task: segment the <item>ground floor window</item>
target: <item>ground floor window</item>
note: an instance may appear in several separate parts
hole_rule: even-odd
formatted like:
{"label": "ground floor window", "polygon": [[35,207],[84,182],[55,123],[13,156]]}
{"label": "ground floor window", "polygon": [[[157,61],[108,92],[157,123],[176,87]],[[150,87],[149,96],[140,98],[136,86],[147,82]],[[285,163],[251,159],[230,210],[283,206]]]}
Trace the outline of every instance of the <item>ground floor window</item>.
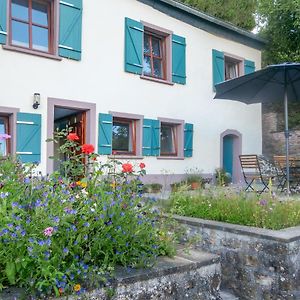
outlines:
{"label": "ground floor window", "polygon": [[9,121],[9,117],[7,116],[0,116],[0,155],[6,156],[7,155],[10,153],[10,134]]}
{"label": "ground floor window", "polygon": [[119,118],[115,118],[114,116],[113,120],[112,137],[112,150],[114,154],[126,154],[135,155],[136,153],[136,121],[131,119]]}
{"label": "ground floor window", "polygon": [[176,129],[176,125],[164,123],[162,123],[161,126],[161,155],[164,156],[177,156],[177,140]]}

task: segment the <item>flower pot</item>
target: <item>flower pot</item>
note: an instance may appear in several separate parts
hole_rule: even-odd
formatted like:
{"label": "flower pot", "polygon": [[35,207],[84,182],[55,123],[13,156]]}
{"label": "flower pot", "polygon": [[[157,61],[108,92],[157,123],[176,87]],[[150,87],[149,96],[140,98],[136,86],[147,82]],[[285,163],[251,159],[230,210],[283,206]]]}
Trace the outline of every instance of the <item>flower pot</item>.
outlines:
{"label": "flower pot", "polygon": [[200,182],[192,182],[191,185],[191,189],[194,190],[200,189],[201,185],[200,186]]}

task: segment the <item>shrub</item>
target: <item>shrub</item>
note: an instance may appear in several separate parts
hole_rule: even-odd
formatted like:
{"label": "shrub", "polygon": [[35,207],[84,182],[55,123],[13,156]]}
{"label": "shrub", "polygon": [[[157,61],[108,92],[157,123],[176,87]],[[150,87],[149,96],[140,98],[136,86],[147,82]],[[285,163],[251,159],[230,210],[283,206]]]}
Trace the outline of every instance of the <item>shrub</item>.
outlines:
{"label": "shrub", "polygon": [[213,190],[199,192],[198,194],[176,193],[170,197],[171,204],[169,210],[173,213],[180,215],[194,217],[231,223],[278,230],[279,229],[300,225],[300,202],[296,200],[291,200],[281,201],[269,195],[248,195],[244,193],[231,192],[229,189],[223,190],[211,189]]}
{"label": "shrub", "polygon": [[[0,162],[0,290],[8,286],[24,287],[30,293],[45,297],[55,294],[57,296],[70,293],[83,293],[85,288],[93,287],[100,281],[104,283],[118,264],[130,267],[151,266],[158,255],[174,255],[174,240],[160,220],[158,211],[153,208],[153,200],[146,200],[142,198],[140,177],[145,173],[144,164],[137,167],[114,160],[104,164],[98,163],[92,147],[80,147],[75,139],[69,139],[60,147],[67,159],[62,165],[62,174],[57,172],[47,177],[32,177],[33,166],[24,166],[12,157]],[[68,138],[68,131],[57,134],[54,138]]]}

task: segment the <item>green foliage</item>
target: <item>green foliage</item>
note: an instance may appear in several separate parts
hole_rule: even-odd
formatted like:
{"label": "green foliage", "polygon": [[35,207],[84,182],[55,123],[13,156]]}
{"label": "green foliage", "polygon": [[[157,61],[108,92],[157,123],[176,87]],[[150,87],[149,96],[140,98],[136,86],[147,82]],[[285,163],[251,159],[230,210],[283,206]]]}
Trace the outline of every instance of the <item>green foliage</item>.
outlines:
{"label": "green foliage", "polygon": [[197,9],[211,15],[233,24],[239,27],[243,28],[247,30],[252,30],[255,26],[255,19],[254,15],[256,8],[256,0],[195,0],[180,0],[180,1]]}
{"label": "green foliage", "polygon": [[156,193],[160,192],[162,188],[162,184],[158,183],[153,183],[149,184],[144,184],[143,187],[143,191],[147,193]]}
{"label": "green foliage", "polygon": [[279,229],[300,225],[300,202],[296,200],[284,201],[280,201],[267,195],[260,197],[254,195],[251,197],[243,193],[230,192],[229,190],[217,190],[213,190],[200,192],[196,195],[192,195],[184,193],[176,193],[171,196],[171,212],[180,215],[194,217],[225,222],[230,223],[278,230]]}
{"label": "green foliage", "polygon": [[300,2],[297,0],[280,0],[276,1],[270,0],[260,0],[258,8],[259,23],[262,24],[260,34],[268,40],[268,44],[263,54],[263,65],[274,64],[285,62],[300,62],[300,18]]}
{"label": "green foliage", "polygon": [[52,295],[60,296],[74,292],[79,295],[87,288],[95,287],[100,282],[105,283],[117,264],[131,267],[143,267],[152,265],[158,255],[174,254],[175,245],[173,237],[160,219],[159,211],[153,207],[155,201],[142,198],[140,177],[145,173],[144,167],[133,166],[113,160],[104,164],[98,163],[94,153],[85,154],[85,164],[82,160],[82,147],[77,145],[75,141],[68,140],[63,146],[63,152],[69,160],[63,169],[65,176],[56,173],[46,177],[33,177],[32,166],[23,166],[13,158],[1,159],[0,168],[0,290],[11,285],[25,288],[27,294],[48,298]]}

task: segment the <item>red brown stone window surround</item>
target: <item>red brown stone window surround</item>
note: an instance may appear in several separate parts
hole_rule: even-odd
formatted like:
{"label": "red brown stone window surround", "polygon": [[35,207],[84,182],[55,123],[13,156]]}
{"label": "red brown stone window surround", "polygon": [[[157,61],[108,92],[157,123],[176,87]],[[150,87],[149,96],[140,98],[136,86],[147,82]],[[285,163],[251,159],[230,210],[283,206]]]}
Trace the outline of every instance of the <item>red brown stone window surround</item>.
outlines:
{"label": "red brown stone window surround", "polygon": [[224,57],[225,65],[225,80],[233,79],[234,78],[244,75],[244,61],[242,58],[229,54],[225,53]]}
{"label": "red brown stone window surround", "polygon": [[[1,107],[0,105],[0,156],[2,155],[6,156],[6,155],[15,153],[16,149],[16,128],[17,112],[20,110],[16,108],[5,107]],[[11,138],[7,139],[2,139],[1,136],[6,134],[11,136]]]}
{"label": "red brown stone window surround", "polygon": [[142,130],[143,116],[141,115],[125,113],[117,112],[109,112],[113,117],[112,140],[112,151],[113,155],[118,155],[119,158],[142,158]]}
{"label": "red brown stone window surround", "polygon": [[27,53],[46,57],[59,59],[57,55],[58,15],[58,0],[9,0],[8,13],[9,17],[8,20],[8,44],[3,46],[4,49]]}
{"label": "red brown stone window surround", "polygon": [[172,32],[168,30],[162,28],[142,21],[144,28],[144,35],[143,58],[143,74],[141,78],[160,82],[169,84],[173,84],[172,81]]}
{"label": "red brown stone window surround", "polygon": [[184,129],[184,121],[182,120],[162,118],[158,118],[160,121],[160,158],[175,159],[183,159],[184,157],[183,147]]}

